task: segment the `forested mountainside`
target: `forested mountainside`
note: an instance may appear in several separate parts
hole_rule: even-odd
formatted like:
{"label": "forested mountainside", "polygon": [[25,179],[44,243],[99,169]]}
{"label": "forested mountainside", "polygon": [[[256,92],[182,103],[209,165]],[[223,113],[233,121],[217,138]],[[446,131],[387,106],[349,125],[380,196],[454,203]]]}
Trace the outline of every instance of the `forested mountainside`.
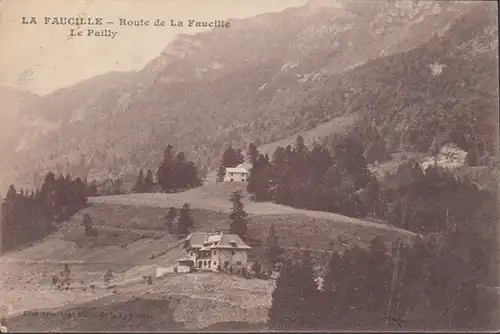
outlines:
{"label": "forested mountainside", "polygon": [[[474,116],[476,133],[481,133],[481,143],[490,143],[492,111],[496,110],[496,65],[496,6],[490,3],[408,1],[362,2],[351,1],[330,3],[313,1],[304,6],[232,22],[232,28],[179,36],[167,46],[163,53],[138,72],[107,74],[39,98],[27,109],[28,113],[42,116],[58,128],[39,140],[30,142],[8,159],[9,168],[26,171],[16,181],[30,183],[49,169],[91,175],[108,168],[116,173],[157,166],[168,143],[185,153],[201,167],[213,168],[227,144],[243,147],[249,143],[264,144],[307,130],[345,114],[362,114],[360,121],[374,123],[388,141],[388,150],[402,148],[428,150],[441,116],[457,118],[455,134]],[[470,145],[470,139],[453,138],[462,145]],[[418,130],[424,134],[423,139],[414,138]]]}
{"label": "forested mountainside", "polygon": [[[18,146],[22,144],[22,133],[29,132],[34,136],[43,129],[46,122],[41,118],[34,115],[28,115],[23,112],[31,103],[37,99],[37,95],[33,94],[28,91],[4,86],[0,88],[0,101],[2,101],[2,106],[0,109],[0,157],[2,157],[0,164],[0,184],[4,184],[3,180],[8,178],[10,170],[6,162],[12,159],[13,154]],[[6,190],[2,188],[4,195]]]}
{"label": "forested mountainside", "polygon": [[441,36],[437,35],[421,46],[405,53],[379,59],[332,78],[327,84],[331,92],[318,107],[327,112],[333,108],[337,108],[348,114],[359,112],[364,116],[356,128],[358,134],[363,140],[365,149],[375,146],[379,147],[379,160],[398,149],[409,151],[429,152],[433,143],[438,146],[451,141],[467,152],[475,151],[479,156],[496,154],[498,147],[498,53],[496,6],[480,3],[464,16],[453,24],[448,31]]}

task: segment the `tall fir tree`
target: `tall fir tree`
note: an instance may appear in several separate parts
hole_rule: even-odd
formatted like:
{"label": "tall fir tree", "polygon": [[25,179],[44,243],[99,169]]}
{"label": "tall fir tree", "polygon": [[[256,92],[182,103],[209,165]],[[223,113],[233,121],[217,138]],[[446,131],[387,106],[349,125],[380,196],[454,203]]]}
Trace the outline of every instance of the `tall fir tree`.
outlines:
{"label": "tall fir tree", "polygon": [[153,174],[151,170],[149,169],[148,169],[146,177],[144,181],[144,191],[149,192],[153,192],[155,189],[155,184]]}
{"label": "tall fir tree", "polygon": [[194,227],[194,223],[193,219],[191,215],[191,209],[189,204],[188,203],[184,203],[184,205],[180,208],[179,213],[178,226],[177,224],[178,229],[178,233],[184,237],[185,237],[189,234],[190,230]]}
{"label": "tall fir tree", "polygon": [[231,233],[239,235],[243,240],[246,238],[247,228],[247,214],[244,210],[244,206],[242,200],[242,195],[240,190],[239,190],[232,193],[230,197],[230,201],[232,204],[232,209],[230,215],[231,222],[230,229]]}
{"label": "tall fir tree", "polygon": [[173,224],[178,215],[178,212],[176,208],[174,207],[170,207],[167,213],[164,218],[165,220],[165,222],[164,223],[167,228],[167,229],[172,230]]}
{"label": "tall fir tree", "polygon": [[133,192],[136,193],[142,193],[144,188],[144,174],[142,169],[141,169],[138,174],[136,181],[132,189]]}
{"label": "tall fir tree", "polygon": [[174,181],[175,175],[173,170],[174,166],[174,149],[172,145],[168,145],[164,152],[164,157],[157,171],[157,178],[159,185],[164,192],[171,192],[174,187]]}
{"label": "tall fir tree", "polygon": [[299,327],[302,330],[310,330],[319,329],[319,322],[321,314],[319,307],[319,294],[318,285],[315,278],[311,255],[309,251],[304,251],[301,257],[301,261],[298,267],[296,280],[300,283],[298,291],[299,295],[297,296],[302,302],[302,306],[305,312],[300,312],[297,314]]}
{"label": "tall fir tree", "polygon": [[221,162],[217,168],[217,175],[216,182],[221,183],[224,181],[224,177],[226,173],[226,168]]}
{"label": "tall fir tree", "polygon": [[281,260],[281,257],[283,253],[283,249],[279,246],[279,241],[276,232],[274,224],[272,224],[269,228],[267,239],[266,248],[267,255],[270,266],[272,267]]}
{"label": "tall fir tree", "polygon": [[304,139],[301,135],[298,135],[296,138],[295,148],[294,148],[297,153],[301,154],[305,154],[307,150]]}
{"label": "tall fir tree", "polygon": [[248,160],[251,164],[252,166],[255,165],[258,158],[260,154],[257,148],[254,143],[250,143],[248,147]]}
{"label": "tall fir tree", "polygon": [[275,288],[272,294],[272,299],[271,306],[268,310],[268,325],[271,330],[295,330],[299,329],[297,325],[297,314],[298,310],[294,307],[298,299],[298,295],[296,295],[294,289],[296,284],[294,275],[296,269],[292,261],[287,260],[282,267],[276,282]]}
{"label": "tall fir tree", "polygon": [[309,252],[304,252],[300,262],[294,263],[288,260],[283,266],[278,277],[275,289],[272,294],[272,301],[271,306],[268,312],[268,324],[272,330],[311,330],[318,329],[320,316],[318,299],[319,293],[314,277],[311,258]]}
{"label": "tall fir tree", "polygon": [[256,164],[251,168],[250,173],[248,180],[247,187],[248,192],[253,194],[255,201],[265,201],[270,199],[270,191],[272,171],[272,167],[268,157],[261,154],[257,160]]}

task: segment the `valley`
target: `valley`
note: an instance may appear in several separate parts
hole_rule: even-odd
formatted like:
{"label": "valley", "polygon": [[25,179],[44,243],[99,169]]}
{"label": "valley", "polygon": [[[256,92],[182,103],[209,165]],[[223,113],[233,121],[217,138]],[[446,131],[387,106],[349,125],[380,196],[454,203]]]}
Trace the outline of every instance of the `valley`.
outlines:
{"label": "valley", "polygon": [[[0,257],[0,317],[5,316],[10,331],[101,331],[180,330],[353,329],[437,329],[490,328],[500,304],[495,300],[500,249],[493,239],[498,225],[498,125],[498,8],[487,2],[311,0],[305,5],[243,19],[222,18],[214,25],[229,27],[192,34],[179,34],[139,71],[108,72],[41,96],[16,88],[0,87],[0,97],[6,106],[0,116],[0,193],[5,195],[1,208],[3,253]],[[230,271],[171,273],[156,278],[158,268],[172,267],[184,258],[187,232],[225,233],[240,236],[249,247],[248,264],[261,264],[272,277]],[[227,168],[241,169],[236,180]],[[57,286],[67,274],[67,288]]]}

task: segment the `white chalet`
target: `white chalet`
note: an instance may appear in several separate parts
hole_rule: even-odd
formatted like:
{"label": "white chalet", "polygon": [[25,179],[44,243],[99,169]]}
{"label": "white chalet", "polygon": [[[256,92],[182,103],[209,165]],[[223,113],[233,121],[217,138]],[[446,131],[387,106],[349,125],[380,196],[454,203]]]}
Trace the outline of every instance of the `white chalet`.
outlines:
{"label": "white chalet", "polygon": [[247,268],[248,252],[251,248],[236,234],[216,233],[193,233],[186,238],[184,246],[185,251],[188,253],[188,257],[179,260],[179,267],[189,265],[193,266],[198,270],[225,271]]}
{"label": "white chalet", "polygon": [[247,163],[243,163],[235,167],[226,167],[226,170],[224,178],[224,182],[245,182],[247,181],[250,174],[250,171],[251,165]]}

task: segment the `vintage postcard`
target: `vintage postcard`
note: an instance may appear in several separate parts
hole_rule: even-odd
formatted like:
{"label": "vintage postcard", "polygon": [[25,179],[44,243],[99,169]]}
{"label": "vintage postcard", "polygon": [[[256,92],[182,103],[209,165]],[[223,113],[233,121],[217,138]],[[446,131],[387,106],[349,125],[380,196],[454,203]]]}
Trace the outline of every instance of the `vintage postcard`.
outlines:
{"label": "vintage postcard", "polygon": [[498,7],[495,1],[350,0],[2,0],[0,10],[0,332],[137,331],[213,331],[492,331],[500,328],[500,250],[498,246],[499,124]]}

